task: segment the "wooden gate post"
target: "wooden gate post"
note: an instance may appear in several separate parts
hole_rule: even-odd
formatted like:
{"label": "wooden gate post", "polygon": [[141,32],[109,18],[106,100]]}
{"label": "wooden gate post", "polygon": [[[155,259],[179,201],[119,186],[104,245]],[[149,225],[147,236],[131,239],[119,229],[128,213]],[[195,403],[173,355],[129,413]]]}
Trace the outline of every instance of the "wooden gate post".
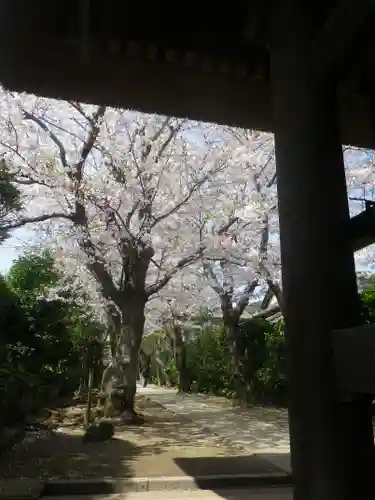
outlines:
{"label": "wooden gate post", "polygon": [[336,382],[331,331],[360,324],[360,314],[353,255],[348,231],[349,215],[343,158],[336,106],[336,81],[330,74],[315,79],[309,64],[309,16],[305,3],[296,1],[288,4],[300,5],[301,9],[291,8],[284,19],[280,16],[275,24],[274,43],[271,49],[271,77],[273,89],[275,134],[284,300],[289,372],[289,412],[292,466],[297,500],[348,500],[373,498],[371,479],[372,441],[372,425],[369,399],[362,395],[351,395],[343,400]]}

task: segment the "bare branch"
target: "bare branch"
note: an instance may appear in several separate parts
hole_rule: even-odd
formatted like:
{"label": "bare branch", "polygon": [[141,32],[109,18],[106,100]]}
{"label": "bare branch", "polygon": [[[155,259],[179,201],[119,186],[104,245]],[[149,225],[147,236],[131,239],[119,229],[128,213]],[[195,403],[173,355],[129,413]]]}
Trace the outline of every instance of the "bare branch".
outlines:
{"label": "bare branch", "polygon": [[118,229],[119,230],[123,229],[126,233],[126,237],[133,242],[137,242],[141,246],[145,244],[140,240],[138,241],[136,237],[132,233],[129,228],[129,225],[120,214],[119,208],[114,208],[109,204],[104,208],[98,201],[96,197],[90,196],[86,196],[93,204],[95,206],[103,213],[108,215],[108,210],[110,210],[118,219],[121,224],[121,227],[117,220],[114,221]]}
{"label": "bare branch", "polygon": [[164,247],[161,251],[160,260],[158,263],[155,259],[151,259],[151,263],[158,269],[156,280],[157,281],[159,281],[161,275],[163,270],[163,265],[168,256]]}
{"label": "bare branch", "polygon": [[23,109],[22,112],[26,120],[32,121],[37,124],[40,128],[46,132],[57,147],[59,151],[59,155],[63,166],[66,170],[69,170],[66,151],[65,148],[60,140],[47,126],[42,119],[38,117],[32,113],[27,111]]}
{"label": "bare branch", "polygon": [[[216,293],[220,296],[223,311],[231,310],[232,318],[237,322],[248,305],[252,295],[259,284],[259,279],[257,278],[247,283],[241,297],[237,303],[235,308],[233,308],[232,303],[234,288],[233,281],[228,281],[229,275],[226,266],[229,265],[229,260],[224,261],[220,259],[220,264],[224,274],[224,278],[226,282],[226,287],[211,286]],[[259,252],[259,271],[266,269],[264,263],[267,257],[269,237],[269,223],[268,214],[265,214],[263,221],[263,227],[261,231],[261,238]],[[222,226],[218,232],[218,234],[223,234],[227,232],[229,228],[239,220],[238,217],[233,217],[226,224]]]}
{"label": "bare branch", "polygon": [[[169,133],[167,137],[160,147],[156,157],[156,161],[161,158],[161,157],[168,146],[177,134],[181,129],[186,120],[183,120],[175,126],[169,125]],[[166,119],[165,123],[164,123],[162,128],[156,133],[152,139],[153,141],[157,140],[158,136],[160,136],[163,130],[168,124],[170,120],[171,119]]]}
{"label": "bare branch", "polygon": [[31,168],[33,168],[32,167],[25,157],[19,153],[18,148],[15,148],[12,146],[3,141],[0,141],[0,144],[16,155],[27,165]]}
{"label": "bare branch", "polygon": [[143,195],[145,195],[145,188],[143,182],[142,176],[142,172],[138,162],[137,159],[134,148],[135,139],[135,135],[131,136],[128,126],[125,123],[125,130],[126,130],[129,141],[129,150],[131,153],[134,165],[135,165],[137,172],[138,179],[139,179]]}
{"label": "bare branch", "polygon": [[[268,249],[269,233],[269,225],[268,214],[266,214],[263,222],[264,226],[261,233],[261,239],[259,253],[259,261],[260,259],[259,268],[261,269],[265,269],[264,262],[267,256]],[[238,303],[235,309],[239,319],[243,312],[249,303],[250,298],[252,294],[253,294],[259,283],[259,279],[254,279],[246,285],[241,298]]]}
{"label": "bare branch", "polygon": [[[81,137],[75,133],[59,125],[48,118],[49,117],[43,116],[43,121],[52,127],[53,127],[76,139],[77,139],[82,142],[83,142],[83,138]],[[71,118],[74,122],[75,123],[86,131],[86,129],[83,125],[73,118]],[[99,150],[97,151],[102,151],[99,147],[94,145],[93,148]]]}
{"label": "bare branch", "polygon": [[[209,172],[206,174],[189,189],[187,195],[169,210],[163,214],[155,218],[151,226],[152,228],[159,223],[170,216],[175,213],[184,205],[189,201],[194,193],[212,176],[214,172]],[[220,170],[221,169],[216,169],[215,173]]]}
{"label": "bare branch", "polygon": [[74,101],[69,101],[69,104],[75,109],[89,122],[93,125],[92,121],[92,117],[91,117],[85,113],[80,103],[78,103]]}
{"label": "bare branch", "polygon": [[162,268],[162,266],[158,263],[157,263],[155,259],[154,260],[152,257],[151,262],[157,269],[161,270]]}
{"label": "bare branch", "polygon": [[29,178],[22,178],[12,177],[11,180],[13,183],[21,185],[39,185],[50,188],[54,186],[51,186],[42,180],[38,180]]}

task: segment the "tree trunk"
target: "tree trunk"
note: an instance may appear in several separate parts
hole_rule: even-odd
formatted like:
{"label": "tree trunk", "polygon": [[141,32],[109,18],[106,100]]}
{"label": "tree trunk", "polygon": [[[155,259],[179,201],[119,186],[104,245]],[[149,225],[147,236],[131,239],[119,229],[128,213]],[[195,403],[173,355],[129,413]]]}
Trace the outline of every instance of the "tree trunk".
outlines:
{"label": "tree trunk", "polygon": [[246,399],[245,391],[246,391],[243,374],[243,367],[238,339],[239,333],[239,328],[237,322],[234,318],[228,317],[224,319],[224,324],[226,332],[228,344],[231,356],[231,372],[236,398],[239,402],[243,403]]}
{"label": "tree trunk", "polygon": [[78,398],[82,398],[84,394],[86,394],[88,386],[87,387],[88,377],[88,369],[87,358],[87,354],[86,349],[83,353],[83,355],[81,367],[81,373],[79,386],[77,395],[75,396]]}
{"label": "tree trunk", "polygon": [[114,405],[122,412],[135,413],[134,407],[138,369],[138,359],[144,328],[145,317],[144,315],[145,301],[140,299],[136,300],[127,301],[122,310],[121,326],[116,353],[116,365],[117,369],[115,375],[116,379],[114,385],[115,390],[114,399]]}
{"label": "tree trunk", "polygon": [[93,367],[89,367],[88,380],[88,390],[87,405],[85,413],[85,425],[86,429],[90,424],[92,419],[92,397],[93,385],[94,371]]}
{"label": "tree trunk", "polygon": [[180,326],[176,325],[174,328],[175,352],[176,359],[176,363],[179,374],[179,381],[178,392],[188,392],[190,387],[188,370],[187,369],[187,363],[186,350],[185,343],[182,331]]}
{"label": "tree trunk", "polygon": [[103,361],[104,360],[100,359],[95,363],[94,369],[93,380],[93,386],[94,388],[98,388],[102,379],[104,368]]}
{"label": "tree trunk", "polygon": [[163,385],[161,383],[160,371],[158,363],[156,363],[156,375],[157,385],[159,386]]}
{"label": "tree trunk", "polygon": [[114,404],[121,412],[135,413],[134,407],[136,390],[137,374],[138,367],[137,366],[137,358],[138,354],[137,349],[135,349],[131,346],[122,344],[122,347],[126,349],[129,356],[128,360],[124,362],[121,361],[121,365],[119,371],[119,376],[117,380],[117,384],[115,385]]}

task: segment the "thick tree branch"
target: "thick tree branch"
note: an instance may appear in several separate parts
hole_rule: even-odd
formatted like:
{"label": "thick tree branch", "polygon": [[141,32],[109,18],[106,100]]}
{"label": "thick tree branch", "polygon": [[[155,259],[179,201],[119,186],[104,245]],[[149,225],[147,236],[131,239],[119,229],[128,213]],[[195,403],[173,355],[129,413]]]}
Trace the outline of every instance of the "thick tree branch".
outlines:
{"label": "thick tree branch", "polygon": [[76,169],[75,176],[77,181],[80,182],[82,179],[83,171],[82,173],[83,167],[88,156],[92,150],[100,132],[100,128],[99,123],[105,114],[106,108],[105,106],[99,106],[91,118],[88,118],[90,125],[88,135],[82,147],[80,159],[76,165]]}
{"label": "thick tree branch", "polygon": [[269,219],[268,214],[265,214],[263,221],[263,227],[261,233],[261,237],[259,253],[259,257],[261,264],[262,264],[265,259],[266,259],[268,251],[269,235]]}
{"label": "thick tree branch", "polygon": [[274,294],[271,288],[269,287],[268,287],[260,307],[262,311],[268,308],[274,296]]}
{"label": "thick tree branch", "polygon": [[[261,239],[259,253],[259,261],[260,259],[259,268],[261,269],[265,269],[264,265],[264,261],[267,257],[269,238],[269,221],[268,214],[266,214],[263,221],[264,226],[261,233]],[[236,315],[240,318],[249,303],[251,295],[253,294],[259,283],[259,279],[255,279],[247,284],[241,298],[238,303],[235,309]]]}
{"label": "thick tree branch", "polygon": [[211,264],[204,260],[203,265],[203,270],[206,277],[211,287],[219,296],[221,295],[223,291],[221,285],[220,285],[214,272]]}
{"label": "thick tree branch", "polygon": [[206,247],[201,247],[190,255],[181,259],[172,270],[167,273],[162,279],[151,285],[147,287],[145,291],[148,298],[149,297],[161,290],[165,286],[166,286],[175,274],[186,267],[192,263],[197,261],[202,255]]}
{"label": "thick tree branch", "polygon": [[233,319],[237,323],[239,316],[237,318],[237,314],[233,315],[233,293],[227,293],[224,291],[221,292],[220,297],[221,308],[223,316],[224,324],[226,324],[227,318],[231,318],[231,322]]}
{"label": "thick tree branch", "polygon": [[128,213],[126,217],[126,226],[129,230],[130,226],[131,220],[140,204],[140,200],[137,200],[133,203],[132,207]]}
{"label": "thick tree branch", "polygon": [[87,269],[90,271],[100,285],[102,290],[103,296],[107,299],[112,301],[119,307],[121,307],[121,302],[119,299],[119,291],[114,283],[112,277],[105,267],[104,263],[98,260],[95,260],[86,264]]}
{"label": "thick tree branch", "polygon": [[277,176],[276,171],[266,185],[267,189],[268,188],[272,187],[275,183],[277,179]]}
{"label": "thick tree branch", "polygon": [[119,299],[119,292],[109,271],[106,269],[105,262],[98,252],[91,239],[87,224],[82,226],[83,235],[79,243],[82,249],[86,254],[89,260],[86,264],[87,269],[91,272],[102,289],[103,296],[112,301],[119,307],[121,307],[121,303]]}
{"label": "thick tree branch", "polygon": [[224,294],[233,298],[234,288],[234,280],[229,269],[229,264],[227,260],[225,259],[221,259],[220,262],[220,266],[222,271],[223,277],[223,290]]}
{"label": "thick tree branch", "polygon": [[252,317],[251,315],[251,319],[266,319],[280,312],[281,312],[280,307],[277,305],[270,308],[255,314]]}
{"label": "thick tree branch", "polygon": [[280,309],[283,313],[284,308],[283,303],[283,296],[282,291],[280,285],[276,282],[269,278],[266,281],[269,287],[269,290],[271,290],[277,301]]}
{"label": "thick tree branch", "polygon": [[47,214],[37,217],[24,218],[9,224],[4,229],[6,230],[21,227],[30,223],[42,222],[54,218],[63,218],[71,220],[74,224],[82,229],[83,233],[80,244],[89,259],[86,265],[88,269],[95,277],[102,289],[104,297],[113,301],[116,305],[120,306],[119,292],[109,272],[91,240],[87,224],[86,210],[84,204],[80,187],[83,175],[83,168],[86,161],[95,144],[100,131],[100,120],[104,115],[106,110],[105,106],[99,106],[91,117],[85,114],[81,106],[77,104],[70,103],[89,123],[87,136],[83,143],[79,160],[74,167],[74,171],[68,163],[66,150],[63,144],[60,140],[49,128],[43,120],[43,119],[23,109],[23,114],[26,120],[30,120],[37,124],[42,130],[46,132],[57,147],[59,151],[60,160],[68,175],[77,182],[75,197],[76,210],[74,214],[57,213]]}
{"label": "thick tree branch", "polygon": [[250,298],[254,292],[257,287],[259,283],[258,279],[248,283],[245,288],[242,295],[235,308],[235,313],[238,318],[239,319],[243,313],[246,307],[248,306]]}
{"label": "thick tree branch", "polygon": [[[233,300],[234,287],[233,283],[229,289],[225,291],[225,287],[220,287],[221,292],[218,292],[217,286],[216,289],[211,285],[214,291],[219,294],[221,302],[223,313],[225,312],[230,313],[233,321],[238,321],[248,305],[252,295],[259,284],[259,279],[257,278],[247,283],[239,300],[234,308],[232,304]],[[263,221],[263,227],[261,233],[261,238],[259,250],[259,270],[265,269],[264,262],[267,257],[269,238],[269,221],[268,214],[265,214]],[[234,217],[218,231],[218,234],[223,234],[234,224],[240,219]],[[224,273],[224,279],[225,277],[225,268],[223,268],[223,260],[220,263]]]}
{"label": "thick tree branch", "polygon": [[228,231],[233,225],[239,221],[239,218],[237,217],[232,217],[227,223],[220,227],[218,231],[218,235],[222,235]]}
{"label": "thick tree branch", "polygon": [[58,219],[58,218],[70,220],[70,221],[74,222],[75,214],[68,214],[61,212],[53,212],[55,213],[46,214],[38,216],[32,217],[25,217],[18,220],[14,222],[9,223],[0,227],[0,231],[6,231],[22,227],[28,224],[42,222],[53,219]]}

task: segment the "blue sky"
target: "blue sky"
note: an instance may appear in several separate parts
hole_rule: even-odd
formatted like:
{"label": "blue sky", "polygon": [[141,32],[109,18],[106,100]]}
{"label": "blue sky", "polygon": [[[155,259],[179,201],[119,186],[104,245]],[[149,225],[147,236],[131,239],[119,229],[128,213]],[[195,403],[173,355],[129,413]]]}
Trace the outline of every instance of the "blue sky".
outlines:
{"label": "blue sky", "polygon": [[13,260],[17,259],[24,249],[26,247],[33,244],[34,240],[35,233],[33,231],[22,228],[14,231],[11,237],[4,241],[0,248],[0,273],[5,275],[12,265]]}

